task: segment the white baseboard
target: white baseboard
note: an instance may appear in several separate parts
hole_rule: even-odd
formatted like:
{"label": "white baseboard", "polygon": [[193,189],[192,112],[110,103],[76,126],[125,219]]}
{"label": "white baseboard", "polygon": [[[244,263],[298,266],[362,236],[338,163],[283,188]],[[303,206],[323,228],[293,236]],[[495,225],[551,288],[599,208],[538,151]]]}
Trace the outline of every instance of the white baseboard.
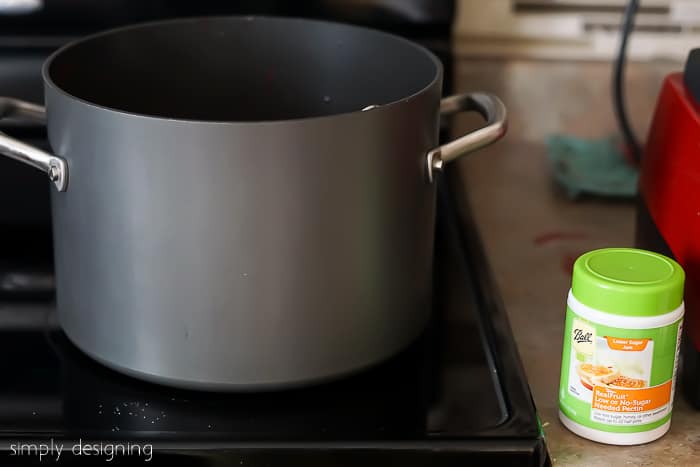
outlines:
{"label": "white baseboard", "polygon": [[[457,17],[453,30],[456,54],[466,56],[523,57],[528,58],[586,60],[611,60],[618,47],[622,7],[626,4],[626,0],[458,0]],[[631,60],[643,61],[661,59],[684,61],[690,49],[700,46],[700,0],[642,0],[642,6],[637,19],[637,28],[630,39],[628,55]]]}

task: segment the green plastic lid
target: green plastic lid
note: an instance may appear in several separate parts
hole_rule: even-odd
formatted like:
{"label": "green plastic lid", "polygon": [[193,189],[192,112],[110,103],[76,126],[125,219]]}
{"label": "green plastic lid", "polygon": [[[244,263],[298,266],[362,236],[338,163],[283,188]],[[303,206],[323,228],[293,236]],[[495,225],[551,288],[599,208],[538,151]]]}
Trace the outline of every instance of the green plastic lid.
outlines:
{"label": "green plastic lid", "polygon": [[572,293],[577,300],[586,306],[616,315],[640,317],[662,315],[675,309],[682,303],[685,274],[681,266],[670,258],[659,254],[643,250],[628,248],[608,248],[588,252],[579,257],[574,264],[572,283]]}

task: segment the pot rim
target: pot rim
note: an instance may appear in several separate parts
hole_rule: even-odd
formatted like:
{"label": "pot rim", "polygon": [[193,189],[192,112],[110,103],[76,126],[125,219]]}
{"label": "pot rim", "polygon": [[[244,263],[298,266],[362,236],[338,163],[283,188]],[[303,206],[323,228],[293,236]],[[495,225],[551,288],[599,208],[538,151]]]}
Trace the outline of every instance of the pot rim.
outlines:
{"label": "pot rim", "polygon": [[[288,123],[295,123],[339,119],[358,114],[375,114],[379,112],[390,110],[400,105],[405,104],[426,93],[436,85],[442,83],[443,71],[443,64],[434,53],[421,45],[400,36],[368,27],[354,25],[340,22],[293,17],[285,17],[261,15],[232,15],[228,16],[203,16],[150,21],[127,25],[102,31],[79,38],[64,45],[54,52],[47,58],[42,66],[42,77],[46,87],[64,97],[95,109],[125,116],[148,119],[154,121],[178,122],[196,124],[213,124],[246,126],[251,125],[278,125]],[[356,110],[318,116],[282,119],[250,121],[246,120],[216,120],[177,118],[143,114],[101,105],[79,97],[67,92],[53,81],[49,70],[54,60],[68,50],[94,39],[135,29],[147,28],[172,23],[186,23],[213,19],[228,19],[241,21],[262,20],[273,20],[287,22],[300,22],[324,24],[343,27],[372,33],[398,41],[425,55],[431,61],[435,68],[435,72],[431,81],[414,93],[388,103],[379,105],[366,111]]]}

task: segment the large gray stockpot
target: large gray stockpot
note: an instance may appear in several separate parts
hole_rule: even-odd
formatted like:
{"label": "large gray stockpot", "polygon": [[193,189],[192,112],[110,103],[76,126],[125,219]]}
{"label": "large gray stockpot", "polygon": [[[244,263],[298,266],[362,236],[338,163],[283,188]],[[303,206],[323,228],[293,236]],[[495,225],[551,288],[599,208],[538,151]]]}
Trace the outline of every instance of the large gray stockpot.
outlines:
{"label": "large gray stockpot", "polygon": [[[505,133],[505,109],[496,97],[478,93],[441,99],[442,65],[429,51],[398,37],[358,27],[298,19],[218,17],[157,22],[107,31],[67,45],[52,55],[44,65],[46,117],[52,155],[0,134],[0,152],[47,172],[56,187],[52,194],[58,318],[67,336],[87,354],[113,368],[143,379],[182,387],[221,390],[277,388],[327,379],[369,366],[396,353],[420,334],[430,314],[435,192],[432,177],[444,163],[494,142]],[[476,110],[488,121],[485,127],[440,147],[437,140],[440,114]],[[0,115],[43,120],[44,108],[9,98],[0,98]]]}

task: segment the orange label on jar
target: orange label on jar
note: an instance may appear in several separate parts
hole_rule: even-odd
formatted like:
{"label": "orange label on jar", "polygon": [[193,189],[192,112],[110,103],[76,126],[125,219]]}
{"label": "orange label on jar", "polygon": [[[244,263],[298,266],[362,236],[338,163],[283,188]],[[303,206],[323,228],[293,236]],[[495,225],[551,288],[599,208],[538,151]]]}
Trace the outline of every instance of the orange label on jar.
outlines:
{"label": "orange label on jar", "polygon": [[648,343],[651,339],[645,338],[634,339],[605,336],[609,348],[613,350],[630,351],[643,351],[646,347]]}
{"label": "orange label on jar", "polygon": [[657,386],[635,389],[612,388],[608,386],[595,386],[593,391],[592,408],[605,411],[627,413],[644,412],[656,409],[664,406],[670,402],[672,385],[671,380],[665,383]]}

